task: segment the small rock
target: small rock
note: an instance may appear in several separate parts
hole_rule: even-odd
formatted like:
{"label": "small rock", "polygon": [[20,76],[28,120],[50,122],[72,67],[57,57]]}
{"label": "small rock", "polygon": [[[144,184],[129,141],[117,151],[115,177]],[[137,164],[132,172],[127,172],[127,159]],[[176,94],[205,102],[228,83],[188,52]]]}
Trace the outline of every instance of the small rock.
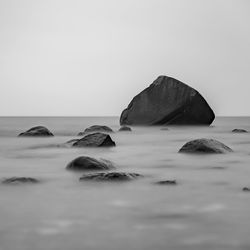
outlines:
{"label": "small rock", "polygon": [[181,153],[222,153],[233,152],[233,150],[224,144],[216,140],[210,139],[198,139],[186,143],[179,151]]}
{"label": "small rock", "polygon": [[29,177],[10,177],[12,178],[7,178],[2,181],[3,184],[18,184],[33,183],[38,183],[39,181],[37,179]]}
{"label": "small rock", "polygon": [[25,132],[19,134],[19,136],[45,136],[43,137],[48,136],[54,136],[46,127],[42,126],[38,126],[34,127],[30,129]]}
{"label": "small rock", "polygon": [[177,185],[177,181],[175,180],[162,180],[164,181],[159,181],[155,182],[155,184],[164,185]]}
{"label": "small rock", "polygon": [[66,167],[66,169],[70,170],[81,171],[96,171],[105,170],[109,170],[114,168],[113,164],[110,161],[102,159],[98,160],[94,158],[86,156],[80,156],[69,163]]}
{"label": "small rock", "polygon": [[140,177],[142,177],[142,175],[135,173],[116,172],[115,172],[110,172],[106,173],[99,173],[83,175],[79,180],[82,181],[92,180],[97,181],[128,181],[137,179]]}
{"label": "small rock", "polygon": [[248,191],[246,192],[250,191],[250,188],[246,187],[245,187],[241,190],[246,191]]}
{"label": "small rock", "polygon": [[121,127],[120,127],[119,131],[131,131],[133,130],[129,127],[127,126],[123,126]]}
{"label": "small rock", "polygon": [[92,133],[94,134],[89,134],[73,143],[72,147],[108,147],[117,145],[115,143],[108,134],[100,133]]}
{"label": "small rock", "polygon": [[94,125],[90,127],[89,127],[84,130],[84,132],[81,132],[77,135],[81,136],[87,134],[87,133],[100,132],[112,133],[113,131],[110,127],[106,126],[98,125]]}
{"label": "small rock", "polygon": [[161,130],[170,130],[166,127],[162,127],[164,128],[161,128]]}
{"label": "small rock", "polygon": [[232,132],[235,133],[246,133],[249,132],[243,129],[233,129]]}

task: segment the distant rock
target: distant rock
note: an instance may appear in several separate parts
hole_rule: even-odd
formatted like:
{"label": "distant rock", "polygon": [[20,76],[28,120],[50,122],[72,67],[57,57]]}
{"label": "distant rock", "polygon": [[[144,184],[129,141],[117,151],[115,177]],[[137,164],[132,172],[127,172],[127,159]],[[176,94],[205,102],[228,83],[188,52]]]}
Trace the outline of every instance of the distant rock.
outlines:
{"label": "distant rock", "polygon": [[32,184],[40,182],[37,179],[29,177],[10,177],[12,178],[7,178],[2,181],[3,184],[19,184],[30,183]]}
{"label": "distant rock", "polygon": [[89,134],[73,143],[72,147],[109,147],[114,146],[116,145],[114,141],[111,139],[110,135],[102,133],[92,133],[94,134]]}
{"label": "distant rock", "polygon": [[223,153],[232,152],[233,150],[224,144],[216,140],[210,139],[196,139],[198,140],[193,140],[189,142],[188,142],[178,151],[181,153]]}
{"label": "distant rock", "polygon": [[249,192],[250,192],[250,188],[248,187],[244,187],[242,190],[242,191]]}
{"label": "distant rock", "polygon": [[162,127],[164,128],[161,128],[161,130],[170,130],[166,127]]}
{"label": "distant rock", "polygon": [[46,127],[42,126],[38,126],[34,127],[28,130],[27,131],[20,134],[18,135],[21,136],[42,136],[40,137],[54,136]]}
{"label": "distant rock", "polygon": [[177,181],[175,180],[162,180],[164,181],[159,181],[155,182],[155,184],[162,185],[177,185]]}
{"label": "distant rock", "polygon": [[113,164],[110,161],[102,159],[98,160],[94,158],[86,156],[80,156],[69,163],[66,167],[66,169],[70,170],[81,171],[96,171],[105,170],[109,170],[114,168]]}
{"label": "distant rock", "polygon": [[94,125],[90,127],[85,129],[84,132],[81,132],[77,135],[81,136],[87,134],[87,133],[100,132],[112,133],[113,131],[110,127],[101,125]]}
{"label": "distant rock", "polygon": [[123,126],[121,127],[120,127],[119,131],[131,131],[133,130],[129,127],[127,126]]}
{"label": "distant rock", "polygon": [[246,133],[249,132],[243,129],[233,129],[232,132],[235,133]]}
{"label": "distant rock", "polygon": [[150,86],[134,97],[126,109],[122,113],[120,117],[120,125],[162,125],[166,124],[183,125],[208,125],[212,123],[215,117],[214,113],[206,101],[199,92],[187,85],[173,78],[165,76],[159,76]]}
{"label": "distant rock", "polygon": [[116,172],[109,172],[107,173],[99,173],[83,175],[79,180],[82,181],[86,181],[90,180],[97,181],[128,181],[137,179],[141,177],[142,177],[142,175],[135,173]]}

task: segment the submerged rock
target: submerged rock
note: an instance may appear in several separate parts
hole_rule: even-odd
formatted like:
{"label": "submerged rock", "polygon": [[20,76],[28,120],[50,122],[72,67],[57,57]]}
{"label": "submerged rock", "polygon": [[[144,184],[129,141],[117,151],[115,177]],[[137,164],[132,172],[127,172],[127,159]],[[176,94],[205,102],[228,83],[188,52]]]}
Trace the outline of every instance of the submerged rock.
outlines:
{"label": "submerged rock", "polygon": [[177,185],[177,181],[175,180],[162,180],[164,181],[159,181],[155,182],[155,184],[162,185]]}
{"label": "submerged rock", "polygon": [[233,152],[233,150],[224,144],[216,140],[212,139],[206,139],[202,138],[204,139],[197,139],[186,143],[179,151],[181,153],[222,153]]}
{"label": "submerged rock", "polygon": [[99,173],[83,175],[79,180],[82,181],[92,180],[97,181],[128,181],[137,179],[143,176],[137,173],[133,173],[117,172],[109,172],[107,173]]}
{"label": "submerged rock", "polygon": [[37,179],[29,177],[10,177],[12,178],[7,178],[2,181],[3,184],[17,184],[32,183],[38,183],[39,181]]}
{"label": "submerged rock", "polygon": [[90,127],[85,129],[84,132],[81,132],[77,135],[81,136],[84,135],[88,133],[97,132],[101,132],[112,133],[113,131],[110,127],[101,125],[94,125]]}
{"label": "submerged rock", "polygon": [[243,191],[250,192],[250,188],[249,187],[245,187],[241,190]]}
{"label": "submerged rock", "polygon": [[246,133],[249,132],[243,129],[233,129],[232,132],[235,133]]}
{"label": "submerged rock", "polygon": [[34,127],[24,132],[19,134],[19,136],[54,136],[46,127],[42,126],[38,126]]}
{"label": "submerged rock", "polygon": [[96,171],[105,170],[109,170],[114,168],[113,164],[110,161],[102,159],[98,160],[94,158],[86,156],[80,156],[69,163],[66,167],[66,169],[70,170],[83,171]]}
{"label": "submerged rock", "polygon": [[72,147],[107,147],[114,146],[116,145],[114,141],[111,139],[110,135],[102,133],[92,133],[94,134],[89,134],[73,143]]}
{"label": "submerged rock", "polygon": [[199,92],[187,85],[173,78],[165,76],[159,76],[150,86],[134,97],[126,109],[122,113],[120,117],[120,125],[161,125],[165,124],[184,125],[208,125],[212,123],[215,117],[214,113],[206,101]]}
{"label": "submerged rock", "polygon": [[119,131],[131,131],[133,130],[129,127],[127,126],[123,126],[121,127],[120,127]]}

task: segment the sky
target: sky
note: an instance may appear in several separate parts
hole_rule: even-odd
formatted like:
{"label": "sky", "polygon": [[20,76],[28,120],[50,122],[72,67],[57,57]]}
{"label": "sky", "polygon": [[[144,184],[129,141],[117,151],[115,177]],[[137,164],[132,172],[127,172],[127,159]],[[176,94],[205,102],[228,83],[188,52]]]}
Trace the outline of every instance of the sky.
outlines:
{"label": "sky", "polygon": [[118,116],[129,103],[133,97],[149,85],[160,75],[171,76],[197,89],[209,103],[217,116],[233,116],[250,115],[250,1],[244,0],[97,0],[0,0],[0,116]]}

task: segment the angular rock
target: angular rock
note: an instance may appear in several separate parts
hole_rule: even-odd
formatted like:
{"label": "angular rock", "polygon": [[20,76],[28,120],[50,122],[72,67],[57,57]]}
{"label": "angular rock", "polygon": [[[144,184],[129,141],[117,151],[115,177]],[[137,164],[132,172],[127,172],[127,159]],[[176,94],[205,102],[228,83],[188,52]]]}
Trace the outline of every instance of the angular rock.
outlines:
{"label": "angular rock", "polygon": [[159,181],[155,182],[155,184],[162,185],[177,185],[177,181],[175,180],[162,180],[164,181]]}
{"label": "angular rock", "polygon": [[129,127],[127,126],[123,126],[121,127],[120,127],[119,131],[131,131],[133,130]]}
{"label": "angular rock", "polygon": [[3,184],[17,184],[32,183],[38,183],[39,181],[37,179],[29,177],[10,177],[12,178],[7,178],[2,181]]}
{"label": "angular rock", "polygon": [[198,139],[187,142],[179,151],[181,153],[222,153],[233,152],[233,150],[224,144],[216,140],[212,139],[208,139],[202,138],[203,139]]}
{"label": "angular rock", "polygon": [[42,136],[40,137],[44,136],[45,137],[50,136],[54,136],[46,127],[42,126],[37,126],[35,127],[34,127],[24,132],[19,134],[19,136]]}
{"label": "angular rock", "polygon": [[126,109],[122,113],[120,117],[120,125],[162,125],[166,124],[183,125],[208,125],[212,123],[215,117],[214,113],[206,101],[198,91],[183,83],[173,78],[165,76],[159,76],[150,86],[134,97]]}
{"label": "angular rock", "polygon": [[117,172],[109,172],[107,173],[99,173],[83,175],[79,180],[82,181],[86,181],[90,180],[97,181],[128,181],[137,179],[143,176],[137,173],[133,173]]}
{"label": "angular rock", "polygon": [[246,133],[249,132],[243,129],[233,129],[232,132],[235,133]]}
{"label": "angular rock", "polygon": [[72,147],[109,147],[114,146],[116,145],[114,141],[111,139],[110,135],[102,133],[92,133],[94,134],[89,134],[73,143]]}
{"label": "angular rock", "polygon": [[66,167],[66,169],[70,170],[81,171],[96,171],[105,170],[109,170],[114,168],[113,164],[110,161],[102,159],[98,160],[94,158],[86,156],[80,156],[69,163]]}
{"label": "angular rock", "polygon": [[85,129],[84,132],[81,132],[77,135],[81,136],[84,135],[88,133],[98,132],[111,133],[113,132],[113,130],[107,126],[99,125],[94,125],[90,127]]}

